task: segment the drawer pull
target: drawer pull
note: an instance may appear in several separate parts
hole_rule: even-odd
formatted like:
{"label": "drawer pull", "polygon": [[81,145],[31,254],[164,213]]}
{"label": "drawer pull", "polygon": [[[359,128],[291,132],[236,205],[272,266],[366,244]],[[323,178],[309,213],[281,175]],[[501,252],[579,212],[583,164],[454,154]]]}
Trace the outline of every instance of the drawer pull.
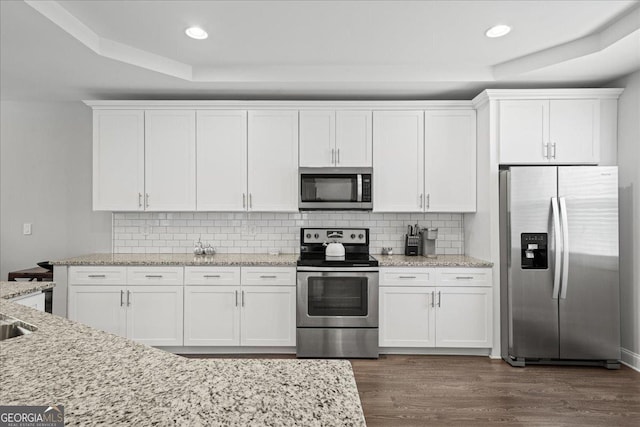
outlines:
{"label": "drawer pull", "polygon": [[470,280],[474,278],[471,276],[456,276],[456,280]]}
{"label": "drawer pull", "polygon": [[416,276],[399,276],[400,279],[416,279]]}
{"label": "drawer pull", "polygon": [[104,274],[89,274],[88,277],[91,278],[104,278],[107,276]]}
{"label": "drawer pull", "polygon": [[161,278],[164,276],[162,275],[145,275],[146,278]]}
{"label": "drawer pull", "polygon": [[222,276],[218,275],[204,275],[204,278],[219,278]]}
{"label": "drawer pull", "polygon": [[263,279],[274,279],[278,277],[274,275],[273,275],[261,275],[260,278]]}

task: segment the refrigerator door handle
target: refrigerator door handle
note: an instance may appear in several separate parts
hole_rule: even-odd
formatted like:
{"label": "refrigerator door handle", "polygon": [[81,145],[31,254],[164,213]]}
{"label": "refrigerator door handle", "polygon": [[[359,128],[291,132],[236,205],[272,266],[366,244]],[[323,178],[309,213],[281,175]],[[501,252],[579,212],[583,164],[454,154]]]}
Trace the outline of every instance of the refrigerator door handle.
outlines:
{"label": "refrigerator door handle", "polygon": [[569,243],[568,220],[566,201],[564,197],[559,197],[560,205],[560,210],[562,222],[563,247],[562,274],[561,288],[560,299],[566,299],[568,284],[569,258]]}
{"label": "refrigerator door handle", "polygon": [[553,219],[555,253],[554,276],[554,283],[552,297],[554,299],[558,299],[560,288],[560,282],[562,267],[561,235],[560,217],[557,197],[552,197],[551,199]]}

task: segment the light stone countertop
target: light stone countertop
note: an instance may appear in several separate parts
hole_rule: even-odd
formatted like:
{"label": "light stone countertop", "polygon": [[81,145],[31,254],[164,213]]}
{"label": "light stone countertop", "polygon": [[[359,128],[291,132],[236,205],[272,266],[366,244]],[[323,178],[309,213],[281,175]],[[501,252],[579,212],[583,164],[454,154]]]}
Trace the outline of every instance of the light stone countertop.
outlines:
{"label": "light stone countertop", "polygon": [[486,261],[463,255],[439,255],[435,258],[428,258],[424,256],[386,255],[374,255],[375,258],[378,259],[380,267],[451,267],[474,268],[483,268],[492,267],[493,263]]}
{"label": "light stone countertop", "polygon": [[10,299],[49,289],[55,287],[55,282],[21,281],[0,281],[0,298],[5,299]]}
{"label": "light stone countertop", "polygon": [[[282,254],[278,255],[260,254],[217,254],[209,256],[196,256],[189,254],[126,254],[98,253],[50,262],[55,265],[81,266],[96,265],[116,265],[135,266],[146,265],[150,266],[157,265],[213,266],[296,266],[299,254]],[[416,256],[394,255],[390,256],[377,254],[373,257],[378,259],[381,267],[468,267],[472,268],[479,267],[491,267],[493,263],[463,255],[439,255],[435,258],[427,258],[423,256]]]}
{"label": "light stone countertop", "polygon": [[[243,359],[189,359],[147,346],[53,315],[0,299],[0,312],[36,326],[37,330],[31,334],[3,341],[0,350],[2,365],[2,386],[0,390],[0,402],[4,405],[64,405],[66,425],[213,425],[237,426],[258,425],[283,426],[366,426],[351,365],[347,360]],[[42,283],[26,282],[35,285],[30,291],[36,291]]]}
{"label": "light stone countertop", "polygon": [[132,254],[110,253],[98,253],[50,262],[54,265],[81,266],[86,265],[122,265],[126,266],[155,265],[176,265],[201,266],[295,266],[299,255],[295,254],[282,254],[278,255],[260,254],[215,254],[211,256],[186,254]]}

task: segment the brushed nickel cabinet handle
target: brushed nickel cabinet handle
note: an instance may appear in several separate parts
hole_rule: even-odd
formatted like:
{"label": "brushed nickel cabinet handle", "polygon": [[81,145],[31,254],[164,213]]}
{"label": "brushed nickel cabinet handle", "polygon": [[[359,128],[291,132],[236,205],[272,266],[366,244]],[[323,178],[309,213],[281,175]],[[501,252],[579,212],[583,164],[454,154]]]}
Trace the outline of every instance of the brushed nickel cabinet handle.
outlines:
{"label": "brushed nickel cabinet handle", "polygon": [[441,291],[438,291],[438,307],[441,307]]}
{"label": "brushed nickel cabinet handle", "polygon": [[434,308],[435,308],[435,291],[432,291],[431,294],[431,307]]}
{"label": "brushed nickel cabinet handle", "polygon": [[138,195],[138,207],[142,208],[142,193],[139,192]]}
{"label": "brushed nickel cabinet handle", "polygon": [[123,297],[124,299],[124,290],[121,290],[120,293],[120,306],[122,307],[124,304]]}
{"label": "brushed nickel cabinet handle", "polygon": [[246,196],[244,192],[242,195],[242,205],[243,209],[246,208]]}
{"label": "brushed nickel cabinet handle", "polygon": [[145,193],[145,207],[149,207],[149,194],[147,193]]}
{"label": "brushed nickel cabinet handle", "polygon": [[88,277],[91,278],[104,278],[107,276],[104,274],[89,274]]}
{"label": "brushed nickel cabinet handle", "polygon": [[127,306],[130,306],[131,304],[130,299],[130,295],[131,293],[128,289],[127,291]]}
{"label": "brushed nickel cabinet handle", "polygon": [[416,279],[416,276],[397,276],[401,279]]}
{"label": "brushed nickel cabinet handle", "polygon": [[331,164],[334,164],[335,162],[335,149],[332,148],[331,151]]}
{"label": "brushed nickel cabinet handle", "polygon": [[241,291],[241,304],[243,308],[245,305],[245,291]]}
{"label": "brushed nickel cabinet handle", "polygon": [[252,208],[252,193],[249,193],[248,199],[249,203],[249,208]]}
{"label": "brushed nickel cabinet handle", "polygon": [[258,276],[262,279],[274,279],[278,277],[274,275],[260,275],[262,276]]}
{"label": "brushed nickel cabinet handle", "polygon": [[556,158],[556,143],[552,142],[551,145],[552,150],[551,151],[551,158],[555,160]]}
{"label": "brushed nickel cabinet handle", "polygon": [[470,280],[474,278],[470,276],[456,276],[456,280]]}
{"label": "brushed nickel cabinet handle", "polygon": [[238,291],[236,290],[234,291],[235,297],[235,307],[238,307]]}
{"label": "brushed nickel cabinet handle", "polygon": [[340,150],[338,147],[337,151],[336,164],[339,164],[340,162]]}
{"label": "brushed nickel cabinet handle", "polygon": [[544,144],[543,145],[543,156],[545,159],[549,159],[549,151],[548,147],[549,145],[550,144],[546,143]]}
{"label": "brushed nickel cabinet handle", "polygon": [[146,278],[163,278],[163,275],[145,275]]}
{"label": "brushed nickel cabinet handle", "polygon": [[218,275],[204,275],[204,278],[219,278],[222,276]]}
{"label": "brushed nickel cabinet handle", "polygon": [[430,194],[427,194],[426,199],[426,209],[429,209],[430,207]]}
{"label": "brushed nickel cabinet handle", "polygon": [[419,197],[419,208],[422,209],[423,207],[423,194],[420,194]]}

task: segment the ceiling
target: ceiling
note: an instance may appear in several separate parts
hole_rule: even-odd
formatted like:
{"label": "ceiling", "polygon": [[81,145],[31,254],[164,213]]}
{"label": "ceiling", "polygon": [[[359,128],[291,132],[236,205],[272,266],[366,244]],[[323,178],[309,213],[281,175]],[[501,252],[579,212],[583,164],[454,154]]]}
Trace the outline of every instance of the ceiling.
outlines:
{"label": "ceiling", "polygon": [[[601,85],[640,68],[640,1],[308,1],[0,1],[0,91],[2,99],[29,100],[132,99],[468,99],[487,87],[580,87]],[[514,30],[502,39],[488,39],[483,31],[498,23],[508,23]],[[184,36],[185,27],[197,25],[209,31],[209,39],[197,42]]]}

